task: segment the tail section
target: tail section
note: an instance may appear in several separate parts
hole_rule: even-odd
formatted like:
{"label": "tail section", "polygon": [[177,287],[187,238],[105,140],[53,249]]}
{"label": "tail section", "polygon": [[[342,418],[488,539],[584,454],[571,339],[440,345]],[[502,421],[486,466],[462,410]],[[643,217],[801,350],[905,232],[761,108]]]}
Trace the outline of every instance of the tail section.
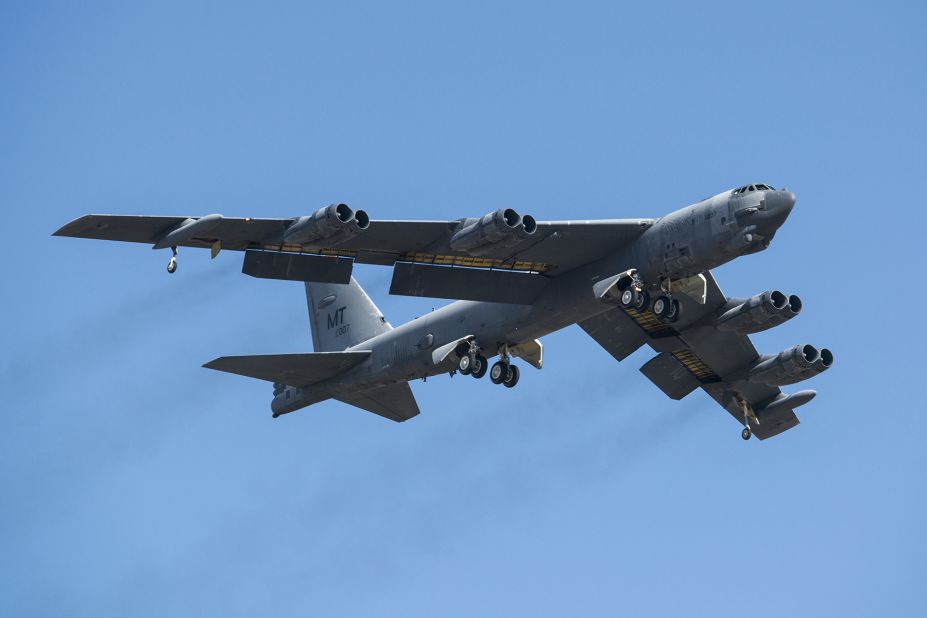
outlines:
{"label": "tail section", "polygon": [[314,352],[341,351],[393,329],[380,311],[354,278],[347,284],[337,284],[309,282],[305,283]]}

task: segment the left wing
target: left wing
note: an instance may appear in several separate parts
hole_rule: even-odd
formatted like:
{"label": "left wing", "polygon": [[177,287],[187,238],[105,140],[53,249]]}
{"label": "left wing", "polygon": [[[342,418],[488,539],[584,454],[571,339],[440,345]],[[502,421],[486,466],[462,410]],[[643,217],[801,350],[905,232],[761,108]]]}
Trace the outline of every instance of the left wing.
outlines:
{"label": "left wing", "polygon": [[639,313],[631,309],[615,308],[578,324],[618,360],[622,360],[645,343],[659,354],[642,366],[640,371],[671,398],[679,400],[701,387],[742,425],[746,418],[752,433],[762,440],[778,434],[800,423],[793,410],[814,398],[814,391],[802,391],[786,397],[777,386],[749,380],[749,371],[761,358],[748,336],[718,329],[715,319],[729,303],[710,273],[705,273],[707,284],[706,301],[703,305],[685,296],[676,296],[682,305],[680,320],[673,324],[662,323],[651,312]]}

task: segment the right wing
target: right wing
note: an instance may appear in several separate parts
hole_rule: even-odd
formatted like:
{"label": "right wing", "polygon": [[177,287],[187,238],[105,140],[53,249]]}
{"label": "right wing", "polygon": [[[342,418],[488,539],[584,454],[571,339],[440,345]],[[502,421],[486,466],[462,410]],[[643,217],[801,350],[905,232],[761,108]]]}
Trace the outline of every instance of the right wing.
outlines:
{"label": "right wing", "polygon": [[578,324],[620,362],[646,343],[658,354],[641,368],[642,372],[669,397],[679,400],[701,387],[740,423],[744,423],[744,403],[753,415],[750,421],[751,432],[761,440],[772,437],[800,423],[792,409],[814,397],[813,391],[804,391],[786,402],[779,388],[746,380],[747,368],[757,361],[759,355],[748,336],[718,330],[711,319],[727,301],[711,274],[706,272],[707,286],[706,304],[702,305],[685,296],[676,296],[682,305],[680,321],[671,325],[661,322],[650,312],[638,313],[630,309],[614,308]]}
{"label": "right wing", "polygon": [[[328,246],[322,241],[310,251],[299,245],[287,245],[283,234],[294,222],[295,218],[240,218],[209,215],[218,219],[216,223],[188,238],[182,238],[173,244],[186,247],[282,252],[303,255],[343,256],[360,263],[390,265],[400,262],[493,269],[518,270],[558,274],[600,258],[639,237],[653,222],[649,219],[629,219],[538,222],[535,233],[506,248],[482,248],[477,255],[450,249],[450,238],[469,220],[433,221],[371,221],[361,233]],[[197,221],[205,217],[89,214],[72,221],[55,232],[57,236],[156,244],[185,224]]]}

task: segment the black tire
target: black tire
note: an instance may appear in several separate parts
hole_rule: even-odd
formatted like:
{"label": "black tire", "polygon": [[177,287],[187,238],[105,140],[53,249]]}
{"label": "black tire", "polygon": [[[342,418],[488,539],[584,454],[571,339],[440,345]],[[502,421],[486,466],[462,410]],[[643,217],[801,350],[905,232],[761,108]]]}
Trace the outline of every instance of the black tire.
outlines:
{"label": "black tire", "polygon": [[665,319],[667,315],[672,309],[672,300],[665,296],[659,296],[654,302],[652,308],[653,313],[660,319]]}
{"label": "black tire", "polygon": [[518,383],[520,376],[520,371],[518,367],[514,365],[510,365],[508,375],[507,373],[506,379],[501,383],[508,388],[512,388]]}
{"label": "black tire", "polygon": [[468,353],[458,358],[457,370],[463,375],[468,375],[471,373],[473,366],[472,359]]}
{"label": "black tire", "polygon": [[490,381],[494,384],[501,384],[504,380],[508,373],[508,364],[503,361],[497,361],[490,370]]}
{"label": "black tire", "polygon": [[173,273],[177,270],[177,263],[175,260],[171,260],[168,265],[167,268],[167,272],[172,274]]}
{"label": "black tire", "polygon": [[627,288],[623,290],[619,298],[619,304],[625,308],[629,308],[633,305],[636,293],[632,288]]}
{"label": "black tire", "polygon": [[752,434],[752,433],[749,427],[745,427],[742,431],[741,436],[743,440],[749,440]]}
{"label": "black tire", "polygon": [[480,379],[485,375],[488,369],[488,360],[483,356],[478,354],[474,356],[471,374],[475,379]]}
{"label": "black tire", "polygon": [[675,322],[679,319],[681,312],[681,307],[678,300],[673,299],[670,304],[671,310],[666,314],[665,320],[669,322]]}
{"label": "black tire", "polygon": [[648,310],[650,299],[650,295],[645,289],[644,291],[638,292],[635,298],[634,302],[633,307],[637,312],[642,313]]}

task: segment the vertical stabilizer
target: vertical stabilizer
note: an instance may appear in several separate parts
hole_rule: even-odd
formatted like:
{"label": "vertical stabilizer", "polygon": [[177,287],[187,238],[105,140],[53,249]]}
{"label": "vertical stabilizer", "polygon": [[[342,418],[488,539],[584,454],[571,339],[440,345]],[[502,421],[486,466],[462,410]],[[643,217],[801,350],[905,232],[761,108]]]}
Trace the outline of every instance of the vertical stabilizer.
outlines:
{"label": "vertical stabilizer", "polygon": [[305,283],[312,336],[314,352],[341,351],[392,329],[380,311],[354,278],[347,284],[337,284],[309,282]]}

